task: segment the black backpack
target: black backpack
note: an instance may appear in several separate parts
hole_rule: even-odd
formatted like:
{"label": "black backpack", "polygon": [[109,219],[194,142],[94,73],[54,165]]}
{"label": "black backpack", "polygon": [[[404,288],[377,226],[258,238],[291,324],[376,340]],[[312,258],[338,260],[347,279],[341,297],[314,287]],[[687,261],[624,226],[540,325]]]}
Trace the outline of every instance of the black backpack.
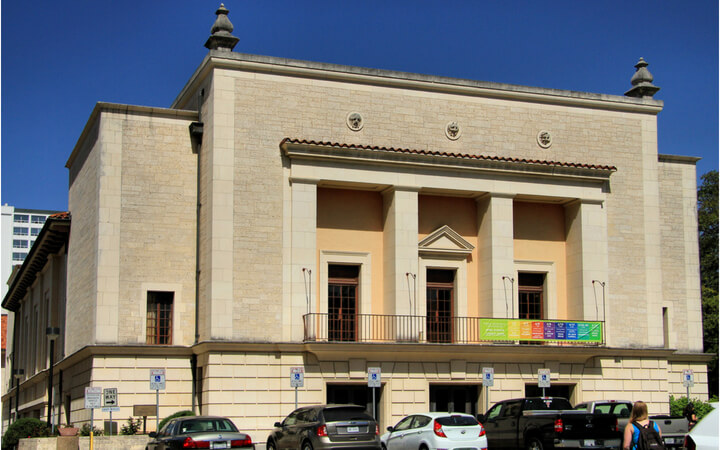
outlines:
{"label": "black backpack", "polygon": [[636,450],[664,450],[665,448],[662,438],[655,429],[653,421],[650,421],[646,428],[636,421],[632,423],[639,431],[639,435]]}

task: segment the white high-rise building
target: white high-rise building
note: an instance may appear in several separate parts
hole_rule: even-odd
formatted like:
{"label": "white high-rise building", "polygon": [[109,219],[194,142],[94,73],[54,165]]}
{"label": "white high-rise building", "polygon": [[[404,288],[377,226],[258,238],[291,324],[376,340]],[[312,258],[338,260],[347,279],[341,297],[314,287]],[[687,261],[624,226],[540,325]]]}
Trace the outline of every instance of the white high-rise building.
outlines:
{"label": "white high-rise building", "polygon": [[31,247],[49,215],[60,211],[28,209],[21,209],[5,204],[2,207],[2,250],[1,260],[2,272],[2,297],[4,297],[8,289],[7,282],[15,265],[21,265],[28,254]]}

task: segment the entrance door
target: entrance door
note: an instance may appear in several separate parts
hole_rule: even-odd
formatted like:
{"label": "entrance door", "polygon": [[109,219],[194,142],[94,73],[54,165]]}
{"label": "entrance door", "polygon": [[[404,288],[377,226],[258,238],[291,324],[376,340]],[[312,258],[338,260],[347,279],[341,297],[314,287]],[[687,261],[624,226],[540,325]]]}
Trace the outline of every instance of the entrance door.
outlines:
{"label": "entrance door", "polygon": [[427,300],[427,317],[426,321],[428,342],[443,343],[451,343],[453,339],[452,318],[453,314],[455,270],[433,269],[427,269],[427,290],[426,294]]}
{"label": "entrance door", "polygon": [[[380,402],[382,395],[382,387],[378,388],[370,388],[366,385],[357,385],[327,384],[327,404],[351,404],[365,407],[367,412],[375,418],[376,422],[380,423]],[[373,389],[375,389],[375,410],[373,415]]]}
{"label": "entrance door", "polygon": [[477,411],[477,405],[479,397],[479,393],[478,386],[472,385],[430,385],[430,411],[447,412],[457,412],[470,414],[476,417]]}
{"label": "entrance door", "polygon": [[345,265],[329,265],[328,270],[328,340],[333,341],[355,341],[357,329],[357,302],[359,271],[359,266]]}
{"label": "entrance door", "polygon": [[543,300],[543,295],[545,279],[545,274],[541,273],[518,273],[519,319],[543,319],[543,313],[544,307]]}

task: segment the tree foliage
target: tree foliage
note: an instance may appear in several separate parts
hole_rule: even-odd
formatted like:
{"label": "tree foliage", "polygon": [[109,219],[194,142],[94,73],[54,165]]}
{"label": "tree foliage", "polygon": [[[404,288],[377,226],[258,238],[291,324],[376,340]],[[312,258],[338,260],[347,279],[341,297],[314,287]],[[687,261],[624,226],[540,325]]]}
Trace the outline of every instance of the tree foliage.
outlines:
{"label": "tree foliage", "polygon": [[[671,416],[683,416],[684,409],[688,403],[688,397],[678,397],[670,396],[670,412]],[[707,402],[696,398],[690,400],[693,404],[696,416],[698,420],[702,419],[706,415],[714,408]],[[717,398],[712,398],[711,401],[717,401]]]}
{"label": "tree foliage", "polygon": [[703,341],[705,352],[715,355],[708,365],[708,378],[710,395],[718,396],[718,171],[714,170],[704,174],[701,178],[702,182],[698,190],[698,223],[701,279],[702,283]]}
{"label": "tree foliage", "polygon": [[50,431],[45,422],[35,418],[21,418],[11,424],[7,429],[2,438],[2,449],[10,449],[17,445],[19,441],[19,439],[31,437],[45,437],[49,436]]}

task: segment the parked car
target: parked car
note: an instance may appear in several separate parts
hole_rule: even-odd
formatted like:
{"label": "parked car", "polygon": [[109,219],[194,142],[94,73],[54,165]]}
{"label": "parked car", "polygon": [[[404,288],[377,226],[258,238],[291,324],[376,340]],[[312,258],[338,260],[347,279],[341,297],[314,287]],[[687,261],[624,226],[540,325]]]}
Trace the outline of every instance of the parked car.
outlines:
{"label": "parked car", "polygon": [[208,416],[188,416],[171,419],[157,432],[151,432],[148,436],[152,439],[146,446],[146,450],[162,450],[196,448],[223,449],[254,449],[254,445],[249,435],[239,431],[232,421],[226,417]]}
{"label": "parked car", "polygon": [[379,428],[374,418],[367,413],[364,407],[355,405],[317,405],[297,409],[291,413],[282,421],[274,423],[275,429],[267,440],[267,450],[319,450],[339,448],[346,450],[380,450]]}
{"label": "parked car", "polygon": [[624,430],[629,420],[633,404],[629,401],[619,400],[600,400],[596,401],[585,402],[575,405],[574,410],[585,411],[589,413],[607,413],[615,415],[618,420],[618,427],[620,431]]}
{"label": "parked car", "polygon": [[720,446],[720,438],[718,409],[718,403],[711,403],[713,409],[695,425],[686,437],[684,445],[687,450],[717,450]]}
{"label": "parked car", "polygon": [[435,450],[439,449],[450,450],[456,449],[471,450],[485,450],[488,446],[485,430],[481,424],[471,415],[458,413],[438,412],[428,412],[406,416],[395,425],[387,428],[388,432],[381,436],[381,443],[384,450]]}
{"label": "parked car", "polygon": [[[688,422],[686,418],[681,416],[674,417],[666,415],[653,415],[648,418],[657,423],[660,428],[666,449],[682,449],[684,438],[688,431]],[[629,421],[631,410],[632,412],[633,403],[629,401],[619,400],[603,400],[582,403],[575,406],[574,410],[579,410],[586,411],[590,413],[610,413],[617,417],[619,430],[624,430]]]}
{"label": "parked car", "polygon": [[617,418],[610,414],[591,414],[585,411],[572,410],[571,404],[565,398],[539,397],[529,397],[502,401],[492,406],[485,415],[479,415],[479,420],[485,428],[488,436],[488,445],[493,449],[516,449],[539,450],[561,447],[567,448],[619,449],[621,445],[621,432],[617,429]]}

